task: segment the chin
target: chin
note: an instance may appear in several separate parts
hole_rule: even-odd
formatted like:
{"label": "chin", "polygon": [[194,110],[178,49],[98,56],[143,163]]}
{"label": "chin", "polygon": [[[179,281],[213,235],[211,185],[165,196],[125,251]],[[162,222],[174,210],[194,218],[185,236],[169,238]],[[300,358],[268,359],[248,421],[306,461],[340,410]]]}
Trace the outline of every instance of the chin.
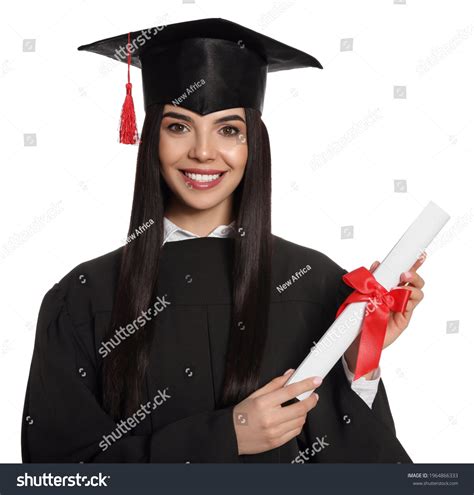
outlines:
{"label": "chin", "polygon": [[206,210],[214,208],[227,198],[227,195],[222,197],[219,195],[213,195],[207,194],[208,197],[195,197],[195,195],[186,194],[181,196],[181,201],[187,206],[196,210]]}

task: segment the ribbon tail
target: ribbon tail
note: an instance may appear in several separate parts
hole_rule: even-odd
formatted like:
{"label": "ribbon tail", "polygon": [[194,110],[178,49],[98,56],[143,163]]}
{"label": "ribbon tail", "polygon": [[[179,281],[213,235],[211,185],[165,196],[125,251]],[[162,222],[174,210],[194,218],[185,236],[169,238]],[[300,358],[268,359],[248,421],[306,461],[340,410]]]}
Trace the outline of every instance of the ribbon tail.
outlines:
{"label": "ribbon tail", "polygon": [[362,325],[361,336],[358,351],[354,380],[355,380],[374,370],[378,367],[385,337],[388,320],[388,311],[379,307],[379,310],[367,316],[364,320]]}

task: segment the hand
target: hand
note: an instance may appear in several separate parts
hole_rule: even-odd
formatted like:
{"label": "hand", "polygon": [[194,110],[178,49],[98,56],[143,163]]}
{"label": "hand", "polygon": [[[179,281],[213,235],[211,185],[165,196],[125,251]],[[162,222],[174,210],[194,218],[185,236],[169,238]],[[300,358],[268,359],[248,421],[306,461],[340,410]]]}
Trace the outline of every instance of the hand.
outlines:
{"label": "hand", "polygon": [[[312,377],[296,382],[284,387],[293,370],[289,369],[284,375],[278,376],[236,405],[233,410],[234,424],[238,445],[238,454],[254,454],[264,452],[278,447],[289,441],[300,433],[305,422],[307,413],[315,407],[319,398],[318,394],[313,393],[305,399],[296,403],[282,407],[281,404],[286,402],[306,391],[313,390],[319,386],[322,381],[320,377]],[[312,380],[318,378],[317,383]]]}
{"label": "hand", "polygon": [[[393,343],[403,332],[407,327],[410,321],[415,307],[420,303],[424,296],[422,289],[425,283],[422,277],[416,273],[417,269],[422,265],[425,260],[427,255],[424,251],[408,272],[404,272],[401,276],[399,286],[403,286],[407,281],[411,284],[406,288],[412,291],[404,313],[398,312],[390,312],[385,336],[383,346],[384,349]],[[360,333],[344,354],[350,371],[354,373],[360,340]],[[373,273],[381,262],[375,261],[369,270]],[[375,370],[374,370],[363,376],[367,379],[371,380]]]}

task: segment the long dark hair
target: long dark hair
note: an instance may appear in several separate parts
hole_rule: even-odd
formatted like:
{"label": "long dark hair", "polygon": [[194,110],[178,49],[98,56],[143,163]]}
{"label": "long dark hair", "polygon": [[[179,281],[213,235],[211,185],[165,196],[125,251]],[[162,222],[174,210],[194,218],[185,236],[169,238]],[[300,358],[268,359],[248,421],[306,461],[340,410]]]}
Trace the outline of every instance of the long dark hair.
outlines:
{"label": "long dark hair", "polygon": [[[218,407],[224,407],[237,403],[258,388],[260,367],[267,334],[271,273],[271,161],[268,133],[259,113],[253,109],[245,109],[247,133],[248,159],[243,179],[234,192],[233,205],[238,232],[234,242],[233,277],[233,309],[227,350],[225,376]],[[138,227],[153,218],[154,225],[123,247],[120,267],[110,325],[105,340],[115,336],[115,330],[134,321],[140,313],[150,307],[158,278],[161,248],[163,241],[163,217],[170,192],[160,173],[158,151],[163,105],[154,105],[147,109],[139,148],[132,210],[128,236],[132,235]],[[102,377],[103,406],[116,421],[132,414],[140,407],[145,390],[144,386],[154,326],[146,325],[130,336],[104,358]],[[239,329],[245,324],[245,332]]]}

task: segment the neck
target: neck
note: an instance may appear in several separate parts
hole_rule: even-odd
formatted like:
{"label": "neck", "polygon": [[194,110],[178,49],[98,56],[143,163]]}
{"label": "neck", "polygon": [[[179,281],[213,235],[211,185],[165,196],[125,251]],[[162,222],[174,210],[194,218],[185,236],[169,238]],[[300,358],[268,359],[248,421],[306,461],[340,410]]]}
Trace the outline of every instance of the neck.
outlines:
{"label": "neck", "polygon": [[232,220],[233,215],[232,208],[232,196],[230,196],[217,205],[211,208],[202,210],[193,208],[178,201],[174,197],[170,199],[169,203],[165,209],[165,216],[172,222],[178,226],[201,237],[207,237],[218,225],[228,225]]}

